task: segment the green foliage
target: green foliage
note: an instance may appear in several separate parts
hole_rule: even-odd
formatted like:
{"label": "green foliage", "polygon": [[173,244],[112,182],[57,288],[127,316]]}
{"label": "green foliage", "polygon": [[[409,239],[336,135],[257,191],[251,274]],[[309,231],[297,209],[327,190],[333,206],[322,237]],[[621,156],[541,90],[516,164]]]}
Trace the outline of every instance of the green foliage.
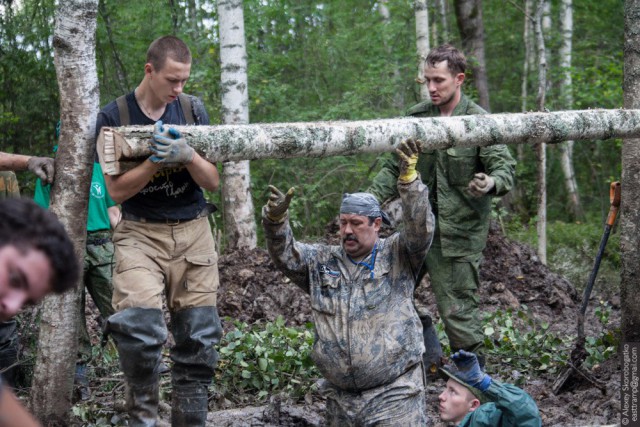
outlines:
{"label": "green foliage", "polygon": [[599,305],[595,308],[594,313],[597,320],[600,326],[600,330],[598,336],[587,336],[586,341],[585,348],[588,354],[584,362],[585,367],[590,368],[607,360],[617,355],[618,349],[620,342],[620,332],[619,328],[612,328],[609,322],[611,311],[611,307],[608,302],[603,301],[599,301]]}
{"label": "green foliage", "polygon": [[[604,223],[605,217],[597,218],[591,218],[585,223],[572,223],[556,221],[547,223],[547,263],[550,269],[568,279],[578,290],[582,290],[586,284],[593,267],[595,259],[604,231]],[[614,291],[619,288],[621,263],[620,254],[620,237],[615,227],[611,232],[600,265],[594,288],[603,291]],[[534,217],[529,224],[523,224],[516,220],[507,224],[507,236],[536,247],[537,240]]]}
{"label": "green foliage", "polygon": [[488,354],[504,367],[506,365],[511,367],[522,375],[516,379],[520,383],[533,374],[538,376],[542,373],[554,374],[565,364],[571,343],[568,337],[561,337],[550,331],[550,324],[536,322],[527,310],[525,305],[522,310],[498,310],[494,313],[488,315],[484,320],[485,345]]}
{"label": "green foliage", "polygon": [[[531,377],[557,374],[566,365],[571,351],[575,345],[575,335],[568,334],[566,327],[559,331],[547,322],[538,322],[523,304],[521,309],[515,310],[510,308],[505,310],[500,309],[484,317],[483,324],[487,353],[494,362],[500,365],[500,369],[511,373],[517,384],[523,384]],[[619,343],[619,331],[611,330],[608,323],[612,308],[605,302],[601,302],[595,310],[595,316],[601,327],[597,335],[587,336],[585,346],[587,355],[582,367],[589,369],[595,365],[616,356]]]}
{"label": "green foliage", "polygon": [[215,382],[220,392],[231,400],[247,400],[247,394],[257,394],[257,399],[265,399],[270,395],[282,392],[294,398],[299,398],[309,391],[319,375],[310,357],[310,353],[314,342],[313,327],[310,323],[305,329],[287,327],[281,315],[272,323],[248,325],[238,321],[234,322],[235,329],[227,333],[221,342],[219,350],[220,358]]}

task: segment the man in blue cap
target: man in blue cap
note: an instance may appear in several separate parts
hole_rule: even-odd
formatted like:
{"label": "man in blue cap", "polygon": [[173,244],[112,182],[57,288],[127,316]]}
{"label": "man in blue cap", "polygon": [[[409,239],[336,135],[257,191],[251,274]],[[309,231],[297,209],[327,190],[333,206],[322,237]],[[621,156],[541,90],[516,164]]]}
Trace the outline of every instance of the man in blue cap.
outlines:
{"label": "man in blue cap", "polygon": [[368,193],[344,194],[340,210],[340,231],[341,245],[306,244],[295,241],[288,220],[288,207],[293,196],[293,188],[284,194],[271,185],[269,200],[261,213],[268,250],[276,266],[310,296],[316,338],[311,356],[324,377],[322,391],[327,400],[326,424],[330,426],[385,425],[426,425],[425,388],[422,355],[424,351],[421,322],[413,305],[413,294],[416,281],[434,232],[434,221],[429,202],[428,191],[415,169],[420,149],[420,141],[406,140],[398,149],[400,172],[396,183],[403,204],[405,229],[385,239],[378,236],[381,225],[388,220],[375,197]]}
{"label": "man in blue cap", "polygon": [[513,385],[501,383],[493,379],[481,369],[477,356],[473,353],[460,350],[451,356],[453,365],[442,367],[440,371],[447,381],[445,389],[439,396],[439,410],[441,421],[453,423],[459,427],[487,426],[506,427],[512,426],[525,427],[538,427],[542,425],[538,409],[534,400],[523,390]]}

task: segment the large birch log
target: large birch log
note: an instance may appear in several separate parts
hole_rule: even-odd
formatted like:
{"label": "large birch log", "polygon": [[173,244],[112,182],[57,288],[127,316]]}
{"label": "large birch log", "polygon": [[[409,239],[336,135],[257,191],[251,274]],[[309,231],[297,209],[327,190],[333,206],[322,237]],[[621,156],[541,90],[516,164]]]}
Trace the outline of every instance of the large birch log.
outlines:
{"label": "large birch log", "polygon": [[[393,151],[398,143],[410,137],[422,140],[426,149],[484,146],[499,144],[515,144],[556,143],[568,140],[604,140],[614,138],[640,137],[640,110],[609,109],[594,110],[501,114],[429,118],[403,118],[357,121],[311,122],[236,125],[200,126],[175,126],[186,138],[190,146],[211,162],[249,160],[272,158],[323,157],[364,153],[380,153]],[[151,155],[149,146],[153,126],[128,126],[117,128],[103,128],[98,139],[98,153],[104,173],[117,175],[127,171]]]}

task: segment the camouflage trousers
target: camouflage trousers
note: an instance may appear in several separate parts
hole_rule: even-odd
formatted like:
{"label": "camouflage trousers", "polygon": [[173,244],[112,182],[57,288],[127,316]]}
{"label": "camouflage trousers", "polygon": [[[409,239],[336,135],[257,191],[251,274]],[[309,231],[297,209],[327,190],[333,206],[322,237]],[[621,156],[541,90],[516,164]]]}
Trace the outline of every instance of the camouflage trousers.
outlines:
{"label": "camouflage trousers", "polygon": [[477,292],[479,284],[479,268],[482,257],[481,253],[460,257],[445,257],[442,252],[441,247],[434,241],[426,257],[425,265],[430,277],[431,286],[435,296],[439,314],[443,321],[452,352],[461,349],[481,353],[484,348],[483,342],[484,338],[479,310],[479,299]]}
{"label": "camouflage trousers", "polygon": [[97,307],[103,319],[106,319],[114,313],[111,301],[113,292],[112,277],[114,248],[111,238],[111,230],[88,232],[86,250],[84,258],[84,270],[83,279],[84,287],[81,298],[78,332],[79,340],[78,346],[79,362],[86,363],[91,359],[91,343],[86,324],[85,313],[86,292],[88,291]]}
{"label": "camouflage trousers", "polygon": [[360,427],[369,426],[423,426],[430,425],[426,413],[424,369],[422,363],[418,363],[391,383],[360,392],[351,392],[339,389],[324,380],[321,391],[326,398],[326,425],[331,427],[346,426]]}

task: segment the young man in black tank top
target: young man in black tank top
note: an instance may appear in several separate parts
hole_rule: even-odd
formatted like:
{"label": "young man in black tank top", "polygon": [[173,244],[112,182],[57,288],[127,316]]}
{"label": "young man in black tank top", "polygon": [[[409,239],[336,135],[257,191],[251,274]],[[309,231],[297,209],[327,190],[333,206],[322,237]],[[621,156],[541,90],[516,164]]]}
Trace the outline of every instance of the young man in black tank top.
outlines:
{"label": "young man in black tank top", "polygon": [[[205,201],[202,189],[216,191],[220,182],[216,166],[200,156],[176,133],[165,125],[183,125],[189,122],[178,98],[190,74],[191,55],[185,43],[173,36],[164,36],[152,42],[148,50],[143,79],[136,89],[125,97],[127,114],[122,114],[117,101],[110,102],[98,115],[96,133],[104,126],[116,127],[122,125],[122,117],[127,115],[130,125],[156,125],[154,140],[156,153],[134,168],[118,176],[104,175],[109,193],[115,201],[122,204],[122,220],[114,232],[115,260],[113,305],[116,313],[108,319],[107,328],[116,342],[121,366],[127,382],[127,404],[131,426],[156,426],[159,395],[158,371],[162,348],[168,333],[162,309],[162,292],[166,294],[175,345],[171,348],[172,370],[172,426],[205,426],[207,411],[207,392],[218,358],[214,345],[218,343],[222,333],[216,306],[216,295],[219,281],[215,246],[207,218],[212,209]],[[198,98],[190,97],[195,124],[208,125],[209,119]],[[179,165],[171,168],[162,168],[165,162]]]}

